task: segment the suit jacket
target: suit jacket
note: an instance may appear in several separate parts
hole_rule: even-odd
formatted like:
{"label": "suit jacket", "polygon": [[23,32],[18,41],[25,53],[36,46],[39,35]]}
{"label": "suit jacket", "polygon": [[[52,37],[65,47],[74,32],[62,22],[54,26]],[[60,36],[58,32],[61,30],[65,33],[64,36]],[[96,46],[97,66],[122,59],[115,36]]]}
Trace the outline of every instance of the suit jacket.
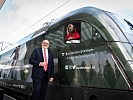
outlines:
{"label": "suit jacket", "polygon": [[[32,72],[31,78],[32,76],[32,78],[36,78],[43,79],[43,78],[45,75],[44,70],[42,66],[39,66],[39,63],[44,61],[43,54],[41,46],[40,48],[35,48],[31,55],[30,60],[29,58],[29,63],[33,65]],[[48,73],[48,78],[53,77],[54,73],[54,65],[53,58],[53,54],[50,50],[49,48],[48,50],[48,71],[47,69]]]}

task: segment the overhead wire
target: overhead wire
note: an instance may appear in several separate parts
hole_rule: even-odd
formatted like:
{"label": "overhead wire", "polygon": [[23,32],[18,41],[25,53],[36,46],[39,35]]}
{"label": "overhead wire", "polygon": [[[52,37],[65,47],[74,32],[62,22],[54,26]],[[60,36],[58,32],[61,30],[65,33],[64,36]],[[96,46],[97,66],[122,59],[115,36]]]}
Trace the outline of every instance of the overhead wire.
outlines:
{"label": "overhead wire", "polygon": [[[24,31],[17,35],[17,37],[27,30],[29,29],[44,19],[59,9],[65,5],[72,0],[67,0],[67,1],[59,6],[49,13],[40,19],[30,26],[24,30]],[[30,33],[29,32],[29,34],[30,34]]]}
{"label": "overhead wire", "polygon": [[[29,2],[28,0],[27,2],[24,2],[24,4],[22,5],[22,7],[19,9],[19,12],[16,13],[20,16],[19,16],[24,18],[25,15],[24,12],[25,12],[25,9],[32,9],[33,6],[33,4],[34,6],[36,5],[34,5],[35,3],[34,2],[37,2],[35,1],[33,2],[31,1]],[[22,25],[24,23],[25,19],[23,19],[21,20],[21,23],[15,24],[15,27],[13,28],[13,30],[16,30],[18,28],[18,26]],[[31,4],[29,5],[29,3]],[[36,6],[37,6],[37,5]],[[39,6],[39,5],[38,6]],[[19,34],[18,35],[19,35]]]}

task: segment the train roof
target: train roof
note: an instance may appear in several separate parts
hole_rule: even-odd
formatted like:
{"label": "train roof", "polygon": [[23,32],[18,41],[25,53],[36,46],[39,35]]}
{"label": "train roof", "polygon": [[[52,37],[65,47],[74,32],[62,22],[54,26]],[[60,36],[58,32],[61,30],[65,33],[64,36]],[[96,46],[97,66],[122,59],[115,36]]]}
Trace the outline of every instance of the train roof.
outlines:
{"label": "train roof", "polygon": [[[96,26],[101,28],[103,27],[107,27],[103,25],[106,24],[104,23],[108,24],[108,26],[111,26],[110,23],[106,23],[106,22],[110,20],[110,22],[113,20],[109,19],[109,15],[108,15],[109,13],[114,14],[112,13],[107,11],[94,7],[82,7],[84,8],[80,8],[71,12],[70,12],[67,14],[63,16],[58,19],[55,20],[51,22],[48,22],[48,24],[46,24],[46,26],[41,27],[41,28],[25,37],[19,41],[11,45],[7,46],[4,50],[0,51],[0,55],[18,46],[19,45],[20,45],[27,42],[28,41],[33,39],[37,37],[42,34],[45,34],[47,30],[48,31],[51,30],[51,29],[61,25],[68,22],[75,20],[79,21],[77,20],[89,21],[89,23],[94,24],[92,25],[96,24]],[[112,28],[114,28],[113,25]],[[114,34],[113,34],[111,35],[116,35]],[[84,20],[83,18],[84,16]],[[90,17],[87,17],[88,16]]]}
{"label": "train roof", "polygon": [[[71,12],[67,14],[59,19],[54,21],[49,28],[49,30],[53,29],[53,28],[75,20],[75,21],[77,20],[86,22],[100,29],[102,29],[103,33],[103,34],[102,34],[104,38],[108,41],[118,41],[125,42],[133,44],[133,40],[131,38],[133,35],[133,30],[131,24],[132,26],[131,22],[130,25],[128,24],[126,20],[119,16],[114,13],[107,11],[105,11],[105,10],[94,7],[84,7],[79,9],[78,9]],[[107,34],[104,34],[105,32]],[[122,38],[121,40],[119,39]],[[126,37],[128,38],[125,38]]]}

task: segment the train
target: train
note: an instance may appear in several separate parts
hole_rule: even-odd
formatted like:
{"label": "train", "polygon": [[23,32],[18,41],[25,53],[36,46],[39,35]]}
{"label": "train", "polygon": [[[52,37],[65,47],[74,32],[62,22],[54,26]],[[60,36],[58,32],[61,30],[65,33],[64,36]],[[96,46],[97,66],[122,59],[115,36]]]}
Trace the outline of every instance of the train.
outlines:
{"label": "train", "polygon": [[[4,94],[10,96],[19,100],[30,100],[32,95],[32,81],[31,77],[32,69],[32,65],[29,64],[29,59],[32,52],[34,48],[41,46],[41,42],[45,39],[49,40],[50,44],[50,48],[53,52],[54,58],[54,79],[53,83],[49,83],[47,93],[46,100],[132,100],[133,96],[133,38],[133,28],[131,23],[114,13],[101,9],[94,7],[83,7],[68,13],[63,16],[44,25],[39,29],[25,37],[19,41],[11,45],[7,46],[0,53],[0,88],[4,90]],[[69,29],[70,25],[74,27],[74,30]],[[69,33],[73,38],[68,37]]]}

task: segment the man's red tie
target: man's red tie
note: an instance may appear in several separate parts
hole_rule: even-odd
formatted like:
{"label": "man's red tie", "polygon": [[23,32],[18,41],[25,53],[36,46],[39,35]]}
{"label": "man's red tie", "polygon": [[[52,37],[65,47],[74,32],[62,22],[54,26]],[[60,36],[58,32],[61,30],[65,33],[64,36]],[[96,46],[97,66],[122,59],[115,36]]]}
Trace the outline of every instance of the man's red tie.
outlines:
{"label": "man's red tie", "polygon": [[44,50],[44,61],[46,64],[44,67],[44,70],[47,71],[47,62],[46,50]]}

